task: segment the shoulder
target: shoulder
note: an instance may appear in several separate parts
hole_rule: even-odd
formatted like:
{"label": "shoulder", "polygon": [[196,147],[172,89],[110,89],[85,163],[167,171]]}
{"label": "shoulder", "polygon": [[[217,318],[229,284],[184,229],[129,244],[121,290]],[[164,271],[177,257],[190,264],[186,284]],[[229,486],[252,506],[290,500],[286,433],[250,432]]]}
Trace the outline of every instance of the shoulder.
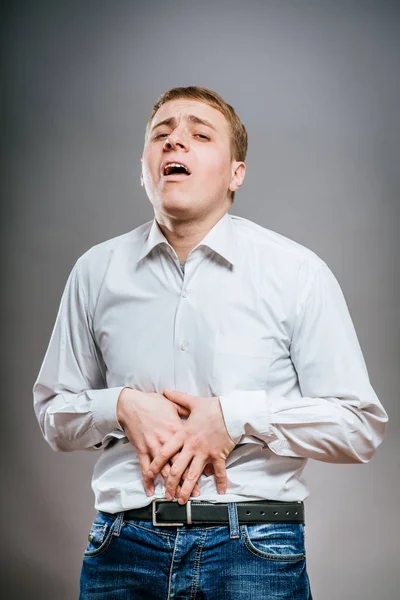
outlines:
{"label": "shoulder", "polygon": [[325,263],[315,252],[301,244],[283,235],[262,226],[248,219],[231,214],[231,218],[240,242],[241,247],[246,251],[247,249],[260,254],[264,257],[282,264],[291,264],[298,265],[306,263],[318,270]]}
{"label": "shoulder", "polygon": [[282,297],[291,297],[296,300],[297,310],[303,305],[316,281],[325,278],[325,273],[331,273],[329,268],[323,259],[318,256],[315,252],[301,244],[287,237],[244,218],[231,215],[233,224],[237,233],[241,256],[245,262],[245,269],[256,274],[257,281],[264,284],[268,290],[277,289]]}
{"label": "shoulder", "polygon": [[139,251],[147,236],[153,222],[152,220],[143,224],[132,230],[120,235],[98,243],[86,250],[78,259],[76,263],[76,267],[83,272],[89,273],[106,267],[111,259],[115,254],[126,255],[134,255],[135,250]]}

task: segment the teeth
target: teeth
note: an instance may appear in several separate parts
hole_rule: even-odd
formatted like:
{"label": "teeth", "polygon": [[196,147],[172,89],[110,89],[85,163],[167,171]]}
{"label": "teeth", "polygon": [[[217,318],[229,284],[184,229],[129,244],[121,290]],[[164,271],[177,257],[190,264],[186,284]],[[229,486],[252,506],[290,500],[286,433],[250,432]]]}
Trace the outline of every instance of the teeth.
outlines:
{"label": "teeth", "polygon": [[168,171],[172,168],[183,168],[189,175],[189,172],[186,166],[180,163],[172,162],[165,165],[164,170],[164,174],[168,174]]}

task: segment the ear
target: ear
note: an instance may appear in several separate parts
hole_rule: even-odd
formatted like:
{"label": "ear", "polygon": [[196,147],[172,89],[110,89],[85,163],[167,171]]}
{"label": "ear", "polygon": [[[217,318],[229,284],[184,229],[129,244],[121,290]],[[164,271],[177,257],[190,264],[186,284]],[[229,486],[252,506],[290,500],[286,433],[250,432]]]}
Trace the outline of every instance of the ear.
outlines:
{"label": "ear", "polygon": [[240,161],[232,161],[232,174],[230,183],[229,188],[230,191],[234,192],[241,187],[244,179],[246,170],[246,166],[244,162]]}

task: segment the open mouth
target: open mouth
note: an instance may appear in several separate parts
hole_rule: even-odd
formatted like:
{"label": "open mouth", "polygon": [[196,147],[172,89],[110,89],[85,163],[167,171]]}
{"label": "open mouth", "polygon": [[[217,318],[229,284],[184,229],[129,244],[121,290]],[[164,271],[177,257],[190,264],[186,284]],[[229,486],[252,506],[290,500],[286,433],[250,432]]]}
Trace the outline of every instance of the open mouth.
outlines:
{"label": "open mouth", "polygon": [[171,162],[166,164],[164,168],[163,173],[164,176],[177,175],[181,175],[188,176],[191,174],[189,170],[186,166],[181,163],[175,162]]}

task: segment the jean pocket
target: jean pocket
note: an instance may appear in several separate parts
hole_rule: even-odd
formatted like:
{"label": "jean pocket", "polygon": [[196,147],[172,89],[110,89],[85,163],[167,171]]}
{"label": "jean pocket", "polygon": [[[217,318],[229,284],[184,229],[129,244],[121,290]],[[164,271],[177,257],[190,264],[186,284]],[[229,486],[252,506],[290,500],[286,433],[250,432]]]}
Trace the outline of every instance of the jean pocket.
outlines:
{"label": "jean pocket", "polygon": [[118,515],[109,515],[99,512],[93,522],[88,537],[88,542],[84,554],[84,558],[91,558],[102,554],[109,546],[112,540],[114,528]]}
{"label": "jean pocket", "polygon": [[264,524],[246,525],[241,526],[242,540],[245,546],[251,553],[264,559],[275,561],[297,562],[305,559],[304,528],[304,523],[268,523]]}

